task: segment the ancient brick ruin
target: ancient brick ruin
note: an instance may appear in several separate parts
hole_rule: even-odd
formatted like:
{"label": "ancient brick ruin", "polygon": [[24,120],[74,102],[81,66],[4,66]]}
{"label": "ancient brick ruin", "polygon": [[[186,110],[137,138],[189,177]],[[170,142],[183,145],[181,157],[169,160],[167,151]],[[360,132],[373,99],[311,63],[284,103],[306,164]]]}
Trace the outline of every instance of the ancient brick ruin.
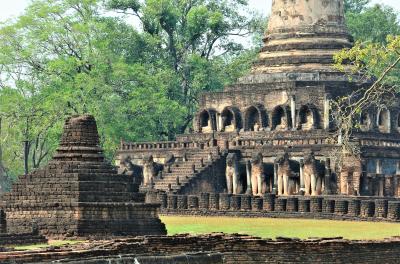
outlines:
{"label": "ancient brick ruin", "polygon": [[99,237],[127,235],[161,235],[167,233],[164,225],[157,216],[158,204],[144,204],[144,195],[138,193],[139,187],[129,175],[119,175],[116,168],[107,162],[99,145],[99,139],[95,119],[90,115],[71,117],[66,121],[61,141],[56,153],[47,166],[20,177],[12,187],[12,191],[2,197],[5,215],[0,216],[0,227],[5,228],[8,233],[23,233],[30,232],[33,227],[38,229],[40,233],[49,236],[90,236]]}
{"label": "ancient brick ruin", "polygon": [[154,189],[175,194],[198,195],[203,192],[209,193],[248,194],[261,197],[269,193],[281,196],[302,195],[309,196],[332,195],[382,197],[399,197],[400,193],[400,104],[368,109],[360,115],[361,126],[353,135],[353,143],[362,150],[358,157],[348,158],[342,167],[337,166],[332,153],[337,153],[338,147],[332,116],[331,101],[372,84],[367,80],[363,80],[349,72],[341,72],[334,67],[333,55],[342,49],[352,47],[353,41],[345,26],[343,0],[300,0],[292,1],[274,0],[263,47],[250,75],[242,78],[235,84],[219,92],[204,93],[200,99],[200,109],[194,121],[194,132],[177,136],[176,141],[140,143],[121,142],[117,163],[124,172],[134,174],[136,178],[146,178],[141,187],[143,191]]}
{"label": "ancient brick ruin", "polygon": [[277,240],[263,239],[255,237],[235,235],[217,234],[194,236],[187,235],[143,237],[120,239],[116,241],[102,241],[84,245],[80,245],[64,248],[31,252],[14,252],[0,253],[0,263],[33,263],[37,264],[52,263],[96,264],[116,263],[165,264],[241,264],[276,263],[351,263],[370,264],[380,263],[397,264],[400,257],[400,239],[389,239],[381,241],[350,241],[339,238],[312,239],[306,240],[279,238]]}

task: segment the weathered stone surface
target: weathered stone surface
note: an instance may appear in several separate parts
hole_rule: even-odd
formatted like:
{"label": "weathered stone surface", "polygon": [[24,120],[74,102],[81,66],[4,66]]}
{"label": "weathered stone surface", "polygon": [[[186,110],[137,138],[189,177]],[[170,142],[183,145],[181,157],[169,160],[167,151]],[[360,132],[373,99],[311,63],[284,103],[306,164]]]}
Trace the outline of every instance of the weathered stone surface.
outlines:
{"label": "weathered stone surface", "polygon": [[34,171],[30,174],[21,176],[13,186],[11,192],[4,195],[7,232],[12,233],[25,233],[30,231],[33,225],[37,225],[41,233],[50,236],[90,236],[127,235],[166,234],[164,225],[157,216],[158,204],[145,204],[143,195],[138,195],[138,185],[134,183],[132,177],[117,174],[116,168],[107,162],[99,145],[99,139],[95,119],[90,115],[70,117],[66,122],[59,147],[54,157],[46,167]]}
{"label": "weathered stone surface", "polygon": [[104,241],[83,245],[77,245],[59,249],[26,253],[22,252],[10,252],[0,253],[0,263],[31,263],[42,264],[51,262],[89,264],[124,263],[181,264],[192,263],[207,264],[211,263],[232,264],[291,263],[361,263],[366,264],[381,263],[396,264],[400,256],[400,241],[396,239],[389,239],[381,241],[351,241],[338,238],[312,239],[307,240],[289,239],[270,240],[247,236],[217,234],[197,236],[183,235],[164,237],[142,237],[123,239],[116,241]]}

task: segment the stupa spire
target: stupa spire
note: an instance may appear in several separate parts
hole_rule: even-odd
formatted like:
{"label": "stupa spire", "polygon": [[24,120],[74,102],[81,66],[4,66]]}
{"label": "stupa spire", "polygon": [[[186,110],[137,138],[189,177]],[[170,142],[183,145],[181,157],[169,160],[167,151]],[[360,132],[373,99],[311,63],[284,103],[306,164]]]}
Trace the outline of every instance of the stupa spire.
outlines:
{"label": "stupa spire", "polygon": [[313,32],[316,30],[327,31],[329,32],[332,28],[334,31],[341,30],[345,31],[345,24],[343,0],[273,0],[272,5],[272,11],[269,20],[267,32],[270,34],[284,32],[291,32],[306,33]]}
{"label": "stupa spire", "polygon": [[343,0],[273,0],[272,5],[272,11],[269,21],[264,42],[264,47],[260,53],[258,62],[254,65],[253,74],[266,73],[281,73],[290,74],[295,72],[298,73],[333,72],[333,57],[335,53],[344,48],[352,46],[353,41],[346,28],[344,16],[344,7]]}

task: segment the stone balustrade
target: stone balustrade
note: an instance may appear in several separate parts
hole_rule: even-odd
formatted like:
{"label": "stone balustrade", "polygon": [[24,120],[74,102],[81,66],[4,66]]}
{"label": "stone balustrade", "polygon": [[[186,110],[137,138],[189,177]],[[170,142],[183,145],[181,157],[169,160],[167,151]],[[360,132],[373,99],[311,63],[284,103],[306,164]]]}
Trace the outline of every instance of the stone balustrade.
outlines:
{"label": "stone balustrade", "polygon": [[315,196],[311,197],[305,196],[277,196],[273,194],[266,194],[262,197],[247,195],[248,194],[236,195],[224,193],[202,193],[198,195],[179,195],[155,191],[157,195],[151,194],[147,194],[148,197],[154,197],[152,202],[161,203],[161,214],[186,215],[199,215],[205,214],[213,216],[232,216],[285,217],[308,218],[333,219],[354,220],[383,221],[396,221],[400,222],[400,199],[391,199],[371,197],[357,197]]}
{"label": "stone balustrade", "polygon": [[211,143],[209,139],[205,141],[188,141],[180,142],[176,141],[148,142],[137,143],[127,142],[121,142],[120,151],[133,151],[156,150],[171,150],[194,149],[199,148],[201,149],[213,147],[212,141]]}

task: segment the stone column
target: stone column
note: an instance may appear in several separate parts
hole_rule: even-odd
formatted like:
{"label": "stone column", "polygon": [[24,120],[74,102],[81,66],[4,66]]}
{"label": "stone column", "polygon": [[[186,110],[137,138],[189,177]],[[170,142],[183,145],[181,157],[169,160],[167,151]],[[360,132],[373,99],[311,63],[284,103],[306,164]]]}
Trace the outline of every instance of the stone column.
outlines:
{"label": "stone column", "polygon": [[325,130],[329,130],[330,126],[330,100],[329,95],[325,95],[324,102],[324,128]]}
{"label": "stone column", "polygon": [[396,171],[396,175],[400,175],[400,160],[398,160],[397,163]]}
{"label": "stone column", "polygon": [[223,125],[222,121],[222,117],[220,113],[218,113],[217,116],[217,131],[220,131],[218,132],[222,131]]}
{"label": "stone column", "polygon": [[376,172],[379,186],[377,187],[379,188],[378,195],[380,196],[384,196],[384,180],[382,180],[382,175],[383,177],[382,171],[383,173],[382,166],[382,160],[378,159],[376,161]]}
{"label": "stone column", "polygon": [[278,165],[275,161],[274,166],[274,176],[273,191],[274,194],[277,194],[278,188]]}
{"label": "stone column", "polygon": [[291,113],[291,117],[292,125],[291,123],[292,129],[292,130],[296,130],[296,106],[295,97],[296,96],[292,95],[290,97],[290,105]]}
{"label": "stone column", "polygon": [[376,161],[376,174],[382,174],[382,160],[378,159]]}
{"label": "stone column", "polygon": [[251,175],[251,164],[249,159],[247,162],[246,160],[246,177],[247,185],[246,194],[251,194],[252,192]]}
{"label": "stone column", "polygon": [[325,169],[324,186],[324,194],[332,194],[331,185],[331,173],[332,175],[331,166],[331,162],[330,158],[326,158],[325,163]]}
{"label": "stone column", "polygon": [[304,159],[300,159],[300,191],[301,193],[305,193],[305,189],[304,176]]}

